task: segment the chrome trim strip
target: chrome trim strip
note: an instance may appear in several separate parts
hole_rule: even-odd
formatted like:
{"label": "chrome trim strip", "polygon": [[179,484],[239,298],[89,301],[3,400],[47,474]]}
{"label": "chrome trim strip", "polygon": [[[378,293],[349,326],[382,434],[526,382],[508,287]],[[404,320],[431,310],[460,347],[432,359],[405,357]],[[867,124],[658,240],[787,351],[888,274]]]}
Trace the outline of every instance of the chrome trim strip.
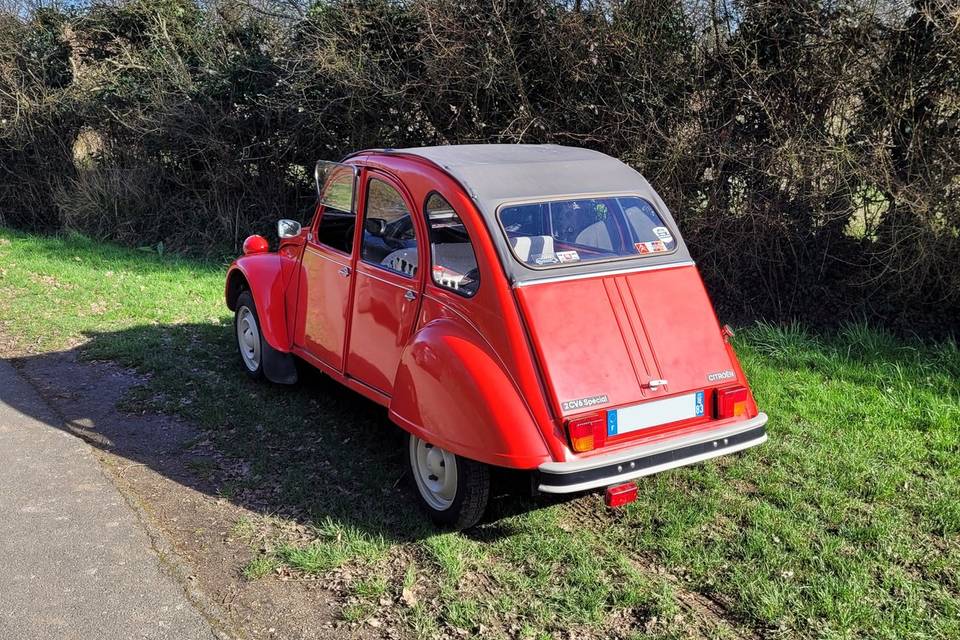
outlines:
{"label": "chrome trim strip", "polygon": [[337,264],[344,264],[335,259],[335,257],[344,257],[349,265],[352,258],[352,254],[348,254],[327,245],[323,245],[325,249],[332,251],[335,255],[329,255],[324,251],[308,242],[304,244],[305,250],[309,250],[315,256],[326,259]]}
{"label": "chrome trim strip", "polygon": [[[566,474],[626,462],[631,460],[727,437],[755,429],[766,424],[768,420],[767,414],[761,412],[756,417],[720,428],[697,432],[676,438],[667,438],[648,444],[643,444],[607,455],[595,456],[563,462],[547,462],[540,465],[538,470],[554,474]],[[730,451],[733,447],[721,451]]]}
{"label": "chrome trim strip", "polygon": [[419,288],[419,281],[418,276],[409,276],[401,272],[390,269],[367,261],[361,260],[360,262],[364,265],[383,272],[400,277],[408,282],[403,284],[391,281],[376,273],[354,270],[354,274],[361,274],[372,279],[401,288]]}
{"label": "chrome trim strip", "polygon": [[561,494],[570,493],[603,487],[672,469],[693,464],[713,458],[733,453],[762,444],[769,438],[765,434],[761,437],[747,442],[670,462],[659,465],[617,475],[602,478],[573,485],[556,486],[540,484],[538,488],[540,492]]}
{"label": "chrome trim strip", "polygon": [[692,261],[685,261],[613,270],[569,275],[539,278],[520,281],[513,284],[514,288],[522,287],[545,283],[569,281],[601,277],[611,275],[619,275],[679,267],[695,266],[696,262]]}

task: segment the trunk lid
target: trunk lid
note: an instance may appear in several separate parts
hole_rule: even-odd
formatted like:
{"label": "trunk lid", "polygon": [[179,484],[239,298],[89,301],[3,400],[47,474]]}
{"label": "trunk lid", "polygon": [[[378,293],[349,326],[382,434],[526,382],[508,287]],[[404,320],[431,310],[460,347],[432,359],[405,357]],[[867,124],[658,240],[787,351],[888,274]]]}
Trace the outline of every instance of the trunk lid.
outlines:
{"label": "trunk lid", "polygon": [[[736,373],[713,308],[695,265],[540,283],[516,288],[517,296],[556,411],[564,417],[585,411],[629,406],[651,400],[691,394],[736,381]],[[710,417],[709,408],[702,413],[704,421]],[[651,389],[650,381],[665,381]],[[713,395],[708,391],[706,398],[708,404]],[[687,419],[680,426],[691,424]]]}

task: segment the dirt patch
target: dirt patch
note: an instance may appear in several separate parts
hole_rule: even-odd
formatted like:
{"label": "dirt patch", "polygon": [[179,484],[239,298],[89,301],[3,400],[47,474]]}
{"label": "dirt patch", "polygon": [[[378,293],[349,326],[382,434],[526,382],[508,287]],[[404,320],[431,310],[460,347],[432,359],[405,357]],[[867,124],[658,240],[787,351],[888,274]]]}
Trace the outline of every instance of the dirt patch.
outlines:
{"label": "dirt patch", "polygon": [[73,285],[64,284],[54,277],[49,275],[33,274],[30,279],[35,283],[47,287],[59,289],[61,288],[68,289],[72,289]]}
{"label": "dirt patch", "polygon": [[[145,382],[135,374],[109,363],[78,362],[72,353],[53,353],[13,359],[13,363],[63,420],[58,426],[87,441],[128,501],[137,508],[161,556],[200,609],[230,635],[239,638],[276,638],[293,639],[359,637],[400,637],[395,629],[365,627],[344,621],[340,613],[345,587],[314,579],[300,579],[281,570],[277,578],[252,581],[242,578],[243,568],[261,551],[260,542],[238,532],[238,523],[264,519],[264,514],[239,506],[222,495],[226,482],[245,473],[244,462],[220,456],[198,428],[171,417],[151,414],[135,415],[121,413],[116,407],[128,390]],[[0,341],[0,355],[11,355],[3,347],[10,344]]]}

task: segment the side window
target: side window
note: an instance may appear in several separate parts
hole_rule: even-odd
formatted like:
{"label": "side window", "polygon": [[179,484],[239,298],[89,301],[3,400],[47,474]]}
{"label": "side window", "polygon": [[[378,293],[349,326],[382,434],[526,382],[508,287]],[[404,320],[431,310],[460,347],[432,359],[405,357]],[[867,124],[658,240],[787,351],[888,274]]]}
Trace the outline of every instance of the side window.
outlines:
{"label": "side window", "polygon": [[320,200],[324,206],[317,229],[317,241],[323,244],[348,254],[352,254],[356,216],[353,210],[353,195],[355,176],[351,167],[341,166],[330,171],[322,185],[320,192]]}
{"label": "side window", "polygon": [[392,185],[372,177],[368,182],[361,258],[366,262],[375,264],[411,277],[416,275],[418,267],[417,243],[412,216],[401,194]]}
{"label": "side window", "polygon": [[429,229],[432,260],[432,276],[434,283],[468,297],[475,294],[479,286],[479,272],[476,257],[470,238],[461,220],[450,204],[435,191],[428,196],[424,207]]}

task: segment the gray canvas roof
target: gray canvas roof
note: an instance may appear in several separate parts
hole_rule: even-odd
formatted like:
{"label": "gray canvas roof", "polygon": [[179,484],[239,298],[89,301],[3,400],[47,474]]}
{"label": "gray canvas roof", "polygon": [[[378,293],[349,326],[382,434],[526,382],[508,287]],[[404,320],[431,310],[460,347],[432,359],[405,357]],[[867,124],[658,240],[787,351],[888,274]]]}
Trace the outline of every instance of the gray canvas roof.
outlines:
{"label": "gray canvas roof", "polygon": [[[392,152],[419,156],[439,166],[461,183],[476,203],[486,221],[508,273],[515,282],[554,276],[628,269],[690,260],[690,256],[669,210],[641,174],[619,160],[593,150],[555,145],[493,144],[453,145],[399,149]],[[531,268],[514,259],[496,217],[497,210],[503,203],[527,200],[540,200],[612,193],[626,193],[639,195],[653,204],[678,239],[677,250],[669,255],[640,257],[606,262],[540,269]]]}

